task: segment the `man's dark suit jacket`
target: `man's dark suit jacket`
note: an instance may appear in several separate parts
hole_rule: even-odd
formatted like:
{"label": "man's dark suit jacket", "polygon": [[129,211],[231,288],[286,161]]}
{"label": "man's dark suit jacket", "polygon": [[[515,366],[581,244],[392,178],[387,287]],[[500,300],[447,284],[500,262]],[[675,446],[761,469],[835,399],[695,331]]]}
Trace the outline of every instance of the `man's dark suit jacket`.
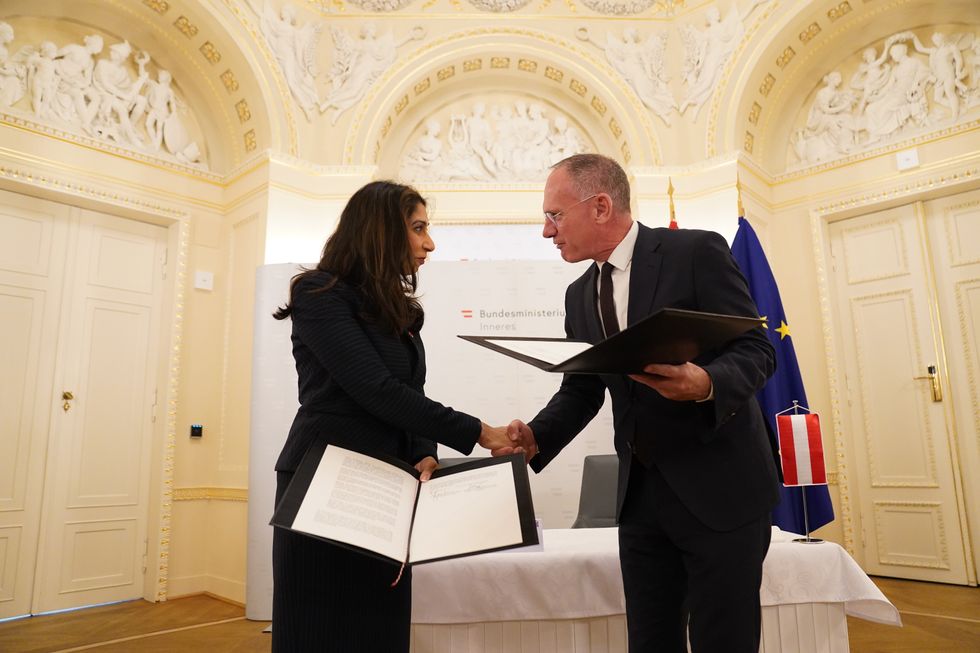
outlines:
{"label": "man's dark suit jacket", "polygon": [[[620,460],[616,514],[622,510],[635,442],[643,438],[653,462],[687,509],[707,527],[723,532],[763,517],[778,500],[778,482],[767,430],[755,395],[775,369],[774,351],[760,326],[716,351],[705,352],[692,362],[707,370],[713,384],[714,400],[700,403],[672,401],[622,375],[565,374],[560,388],[545,408],[530,422],[540,451],[530,464],[537,472],[547,465],[598,412],[608,387],[613,403],[615,448]],[[714,231],[653,229],[640,225],[631,265],[628,316],[630,326],[659,309],[668,307],[744,316],[757,316],[757,310],[725,240]],[[597,265],[592,266],[566,289],[566,336],[594,343],[603,339],[596,306]]]}

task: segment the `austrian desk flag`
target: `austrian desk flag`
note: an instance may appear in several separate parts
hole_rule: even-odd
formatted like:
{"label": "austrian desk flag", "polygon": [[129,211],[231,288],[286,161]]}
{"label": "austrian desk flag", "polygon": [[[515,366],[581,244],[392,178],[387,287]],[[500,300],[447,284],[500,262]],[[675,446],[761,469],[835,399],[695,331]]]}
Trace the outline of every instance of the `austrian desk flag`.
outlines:
{"label": "austrian desk flag", "polygon": [[776,417],[778,438],[783,475],[783,485],[790,486],[827,485],[821,434],[818,414],[813,413],[808,414],[781,414]]}
{"label": "austrian desk flag", "polygon": [[[732,253],[748,282],[750,292],[762,317],[767,321],[767,335],[776,352],[776,370],[757,397],[772,434],[776,433],[775,415],[797,401],[804,406],[808,405],[788,325],[774,277],[756,234],[744,217],[739,217],[739,226],[732,245]],[[796,533],[805,533],[802,492],[800,487],[781,487],[781,501],[773,509],[772,520],[780,529]],[[834,520],[833,510],[827,486],[809,488],[806,495],[809,529],[814,530]]]}

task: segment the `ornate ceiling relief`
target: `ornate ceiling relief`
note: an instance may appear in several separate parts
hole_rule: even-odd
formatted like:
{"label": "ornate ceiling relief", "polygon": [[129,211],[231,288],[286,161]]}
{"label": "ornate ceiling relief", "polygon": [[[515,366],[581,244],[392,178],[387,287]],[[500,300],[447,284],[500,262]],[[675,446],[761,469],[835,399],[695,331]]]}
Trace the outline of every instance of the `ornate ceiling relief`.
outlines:
{"label": "ornate ceiling relief", "polygon": [[714,6],[709,7],[706,14],[707,25],[701,31],[689,24],[681,27],[681,38],[684,45],[685,55],[682,70],[683,79],[686,86],[686,96],[679,104],[679,113],[684,114],[689,107],[693,107],[695,120],[717,86],[725,65],[740,42],[745,32],[744,22],[755,9],[770,0],[753,0],[745,10],[741,10],[734,4],[726,16],[722,17],[720,11]]}
{"label": "ornate ceiling relief", "polygon": [[479,10],[498,13],[504,13],[518,10],[529,4],[530,0],[468,0],[471,5]]}
{"label": "ornate ceiling relief", "polygon": [[399,175],[408,181],[421,182],[448,181],[507,182],[526,182],[544,179],[551,165],[570,155],[591,149],[579,129],[571,124],[567,116],[545,108],[542,104],[532,100],[518,99],[514,101],[496,101],[487,108],[486,101],[475,101],[466,106],[457,105],[451,109],[447,117],[430,117],[424,121],[424,133],[411,142],[401,157]]}
{"label": "ornate ceiling relief", "polygon": [[108,55],[104,54],[104,40],[98,33],[85,36],[82,43],[70,43],[59,46],[50,40],[19,46],[12,55],[7,48],[14,40],[14,31],[10,24],[0,22],[0,110],[26,113],[35,118],[99,140],[189,164],[206,167],[201,149],[190,133],[188,126],[197,122],[175,91],[171,74],[166,70],[158,68],[152,73],[148,70],[151,60],[149,53],[142,50],[135,53],[127,40],[108,46]]}
{"label": "ornate ceiling relief", "polygon": [[811,164],[848,155],[867,148],[939,126],[957,122],[980,103],[980,37],[975,34],[951,34],[935,31],[924,44],[913,31],[903,31],[888,37],[881,48],[868,47],[860,55],[860,62],[856,64],[857,55],[839,69],[828,72],[806,111],[806,119],[792,137],[791,163]]}
{"label": "ornate ceiling relief", "polygon": [[[718,85],[724,66],[745,34],[744,22],[755,9],[770,0],[753,0],[744,11],[736,5],[723,18],[717,8],[709,7],[706,16],[707,26],[700,30],[689,24],[679,30],[685,56],[680,67],[686,91],[683,100],[678,101],[669,87],[670,78],[666,72],[668,45],[670,32],[666,30],[644,37],[633,27],[624,28],[622,37],[607,31],[604,40],[593,38],[588,27],[581,27],[576,32],[577,38],[603,50],[609,63],[629,84],[646,107],[661,119],[669,127],[671,123],[670,115],[675,111],[683,115],[690,106],[694,108],[693,119],[697,120],[701,110]],[[604,8],[587,3],[593,9],[602,13],[638,13],[654,3],[637,0],[636,5],[645,5],[635,11],[608,11]],[[674,2],[667,9],[657,2],[657,10],[673,12]]]}
{"label": "ornate ceiling relief", "polygon": [[643,39],[635,28],[625,28],[622,39],[607,31],[605,43],[592,39],[587,27],[581,27],[575,32],[578,39],[589,42],[605,52],[608,62],[629,84],[646,107],[663,120],[666,125],[670,125],[669,115],[678,106],[668,86],[669,78],[665,72],[665,54],[669,32],[665,31]]}
{"label": "ornate ceiling relief", "polygon": [[326,73],[331,88],[322,96],[317,87],[318,69],[316,63],[318,45],[325,23],[321,21],[303,23],[297,20],[297,7],[285,2],[277,13],[267,0],[261,5],[255,0],[249,0],[249,4],[259,17],[262,32],[272,51],[294,98],[311,122],[318,116],[318,112],[327,114],[332,124],[336,124],[341,114],[359,101],[371,86],[397,59],[397,49],[410,41],[423,39],[426,31],[420,26],[414,27],[403,37],[396,37],[391,29],[379,34],[375,23],[364,23],[356,35],[331,25],[330,30],[334,45],[332,63]]}

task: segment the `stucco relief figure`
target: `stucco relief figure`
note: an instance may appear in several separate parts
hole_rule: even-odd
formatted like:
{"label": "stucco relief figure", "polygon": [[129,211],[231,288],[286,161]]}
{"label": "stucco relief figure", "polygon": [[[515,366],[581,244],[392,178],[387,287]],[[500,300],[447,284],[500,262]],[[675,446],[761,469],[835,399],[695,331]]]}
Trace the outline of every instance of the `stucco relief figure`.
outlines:
{"label": "stucco relief figure", "polygon": [[92,124],[93,128],[100,136],[122,143],[139,146],[143,144],[143,140],[134,127],[144,114],[147,100],[141,93],[143,86],[148,78],[145,66],[150,56],[144,51],[135,58],[139,68],[138,76],[134,80],[125,64],[133,50],[127,41],[112,45],[109,49],[109,58],[102,58],[96,63],[93,73],[93,86],[100,95],[99,106]]}
{"label": "stucco relief figure", "polygon": [[30,48],[22,48],[12,56],[8,51],[7,46],[14,40],[14,30],[8,23],[0,22],[0,107],[9,107],[15,104],[25,95],[27,71],[26,61],[30,54]]}
{"label": "stucco relief figure", "polygon": [[350,34],[335,27],[331,28],[335,48],[334,61],[330,70],[331,90],[320,106],[320,110],[328,113],[332,124],[336,124],[341,114],[360,100],[373,82],[381,76],[397,60],[397,49],[411,40],[419,40],[425,36],[424,28],[417,26],[401,39],[396,39],[390,29],[379,37],[374,23],[367,23],[362,27],[358,38],[352,38]]}
{"label": "stucco relief figure", "polygon": [[684,80],[687,85],[686,97],[679,106],[679,113],[684,114],[688,107],[695,107],[694,119],[696,120],[704,104],[714,91],[725,65],[740,41],[744,33],[743,21],[761,4],[770,0],[753,0],[745,11],[740,11],[737,5],[732,7],[727,16],[722,17],[717,7],[710,6],[706,14],[707,25],[703,30],[699,30],[690,25],[685,25],[680,31],[685,47],[685,56],[682,68]]}
{"label": "stucco relief figure", "polygon": [[476,102],[473,107],[470,116],[466,118],[466,128],[471,149],[477,155],[490,176],[496,175],[497,169],[491,150],[494,138],[490,123],[485,119],[486,108],[484,102]]}
{"label": "stucco relief figure", "polygon": [[549,136],[549,142],[551,147],[550,164],[560,161],[574,154],[586,152],[585,142],[575,127],[569,125],[566,116],[558,115],[554,121],[554,130]]}
{"label": "stucco relief figure", "polygon": [[974,37],[971,52],[966,56],[969,62],[968,66],[971,71],[970,76],[973,86],[969,93],[969,97],[968,106],[972,107],[980,103],[980,38]]}
{"label": "stucco relief figure", "polygon": [[31,92],[31,105],[34,115],[44,118],[53,117],[53,106],[59,83],[55,58],[58,52],[57,46],[52,41],[43,41],[37,51],[30,55],[27,61],[28,75],[28,81]]}
{"label": "stucco relief figure", "polygon": [[92,84],[95,61],[94,56],[101,53],[104,44],[101,35],[88,35],[83,38],[83,44],[68,44],[59,49],[56,59],[56,71],[59,81],[56,99],[54,103],[54,111],[60,119],[72,125],[77,126],[87,133],[92,133],[90,125],[100,105],[100,95]]}
{"label": "stucco relief figure", "polygon": [[607,59],[613,67],[629,84],[646,107],[663,120],[666,125],[670,126],[669,113],[678,106],[668,87],[669,78],[664,72],[666,46],[669,32],[654,34],[643,40],[635,28],[625,28],[622,39],[607,31],[605,44],[592,39],[587,28],[583,27],[576,31],[577,38],[591,43],[604,51]]}
{"label": "stucco relief figure", "polygon": [[314,119],[320,101],[314,80],[318,74],[315,62],[316,51],[323,24],[311,22],[302,24],[297,21],[297,8],[291,4],[283,4],[278,15],[267,0],[260,7],[257,0],[248,0],[254,11],[259,15],[261,30],[275,56],[293,96],[310,121]]}
{"label": "stucco relief figure", "polygon": [[441,126],[437,119],[431,118],[425,122],[425,132],[415,143],[403,159],[401,166],[401,176],[408,180],[431,179],[435,178],[432,172],[440,158],[443,144],[439,137]]}
{"label": "stucco relief figure", "polygon": [[424,134],[408,149],[400,164],[400,175],[410,181],[526,182],[544,178],[550,165],[567,156],[585,151],[585,142],[577,130],[569,125],[566,116],[556,115],[553,126],[542,105],[519,100],[510,105],[493,105],[487,113],[484,102],[475,103],[469,115],[458,113],[451,114],[445,141],[440,136],[442,130],[440,122],[433,117],[426,121]]}
{"label": "stucco relief figure", "polygon": [[195,163],[200,159],[201,153],[198,145],[191,138],[182,120],[179,112],[183,105],[176,96],[171,86],[172,76],[167,70],[160,70],[156,81],[148,80],[146,84],[148,91],[146,95],[148,107],[145,125],[151,146],[157,151],[163,147],[183,163]]}
{"label": "stucco relief figure", "polygon": [[877,55],[876,49],[872,47],[864,50],[862,54],[863,61],[859,65],[857,70],[850,80],[850,88],[861,91],[861,96],[858,100],[856,111],[862,114],[867,104],[879,98],[882,90],[889,80],[891,65],[887,63],[888,55],[888,47],[884,48],[881,55]]}
{"label": "stucco relief figure", "polygon": [[798,157],[809,162],[815,162],[831,158],[839,153],[848,153],[855,148],[857,127],[851,110],[857,99],[851,93],[840,89],[842,75],[835,70],[824,77],[824,86],[817,92],[813,104],[810,108],[805,128],[798,131],[793,140],[793,145]]}
{"label": "stucco relief figure", "polygon": [[969,49],[974,39],[973,35],[954,35],[950,37],[940,32],[932,34],[933,47],[925,47],[913,33],[909,35],[917,51],[929,56],[929,67],[933,76],[933,97],[935,102],[950,109],[952,119],[956,120],[959,116],[961,100],[966,98],[969,89],[965,81],[967,72],[961,50]]}
{"label": "stucco relief figure", "polygon": [[866,105],[866,126],[869,136],[868,142],[872,143],[897,132],[911,122],[923,127],[930,124],[926,94],[926,86],[931,78],[931,72],[925,63],[908,54],[908,46],[904,43],[897,43],[889,47],[889,54],[893,63],[888,82],[882,90],[880,98]]}
{"label": "stucco relief figure", "polygon": [[490,179],[490,173],[483,166],[471,145],[467,128],[466,116],[460,114],[453,114],[450,118],[448,134],[448,147],[434,172],[437,178],[448,181],[484,181]]}

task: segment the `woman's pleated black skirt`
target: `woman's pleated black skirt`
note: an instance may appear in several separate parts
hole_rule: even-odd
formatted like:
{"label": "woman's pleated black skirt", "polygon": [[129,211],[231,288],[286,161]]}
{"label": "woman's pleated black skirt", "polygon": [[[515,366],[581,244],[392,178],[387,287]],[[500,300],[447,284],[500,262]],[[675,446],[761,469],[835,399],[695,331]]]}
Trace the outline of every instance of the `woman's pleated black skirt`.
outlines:
{"label": "woman's pleated black skirt", "polygon": [[[411,569],[407,568],[395,588],[390,587],[398,572],[398,565],[276,527],[273,542],[273,575],[274,579],[272,653],[406,653],[409,649],[411,609]],[[292,473],[278,472],[276,504],[292,477]]]}

